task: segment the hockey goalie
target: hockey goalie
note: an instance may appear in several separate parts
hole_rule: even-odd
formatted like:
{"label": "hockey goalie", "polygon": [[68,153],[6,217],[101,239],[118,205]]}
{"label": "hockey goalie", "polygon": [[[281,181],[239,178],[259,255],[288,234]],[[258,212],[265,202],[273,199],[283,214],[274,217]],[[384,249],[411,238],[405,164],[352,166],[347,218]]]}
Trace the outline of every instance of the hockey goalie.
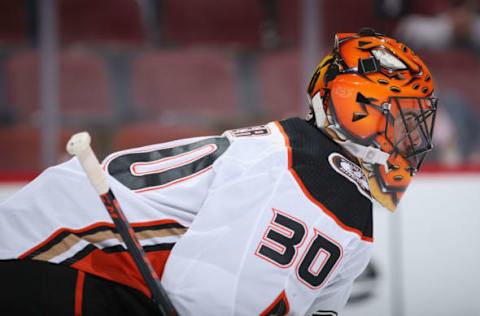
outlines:
{"label": "hockey goalie", "polygon": [[[430,150],[436,109],[432,78],[427,66],[411,49],[393,39],[368,29],[355,33],[337,34],[333,49],[316,68],[308,88],[311,104],[307,118],[293,118],[252,127],[229,130],[219,136],[190,138],[118,152],[107,157],[101,164],[111,187],[147,257],[179,315],[338,315],[347,300],[352,283],[368,264],[373,242],[372,203],[376,202],[393,211]],[[80,166],[78,159],[74,159],[46,170],[37,178],[0,205],[0,315],[159,315],[147,287],[102,203]]]}

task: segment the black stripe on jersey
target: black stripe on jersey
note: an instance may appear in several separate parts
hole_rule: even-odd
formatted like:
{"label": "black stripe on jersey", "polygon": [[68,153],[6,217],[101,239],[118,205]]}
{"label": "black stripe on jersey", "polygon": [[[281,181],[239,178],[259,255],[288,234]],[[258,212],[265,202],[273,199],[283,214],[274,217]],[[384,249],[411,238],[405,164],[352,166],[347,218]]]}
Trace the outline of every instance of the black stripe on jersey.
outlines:
{"label": "black stripe on jersey", "polygon": [[76,253],[75,254],[75,255],[60,262],[59,264],[62,264],[71,265],[82,259],[86,257],[92,252],[98,248],[96,247],[92,244],[88,244],[88,245]]}
{"label": "black stripe on jersey", "polygon": [[[81,260],[87,256],[92,252],[97,249],[94,245],[90,244],[78,252],[73,255],[73,256],[62,261],[60,264],[64,264],[71,265]],[[142,247],[146,253],[159,251],[172,250],[175,244],[176,243],[164,243],[160,244],[147,246]],[[122,245],[118,245],[106,248],[103,248],[102,251],[109,253],[115,253],[126,252],[126,250]]]}
{"label": "black stripe on jersey", "polygon": [[[183,229],[186,228],[186,227],[178,223],[163,223],[165,224],[148,225],[136,226],[132,226],[132,229],[137,233],[144,231],[153,230],[159,230],[175,228]],[[79,232],[74,234],[80,237],[81,237],[93,234],[99,232],[109,230],[116,234],[118,234],[118,232],[114,224],[109,225],[111,226],[98,226],[90,230]]]}
{"label": "black stripe on jersey", "polygon": [[186,228],[186,227],[178,223],[167,223],[165,224],[160,224],[149,226],[148,225],[142,226],[138,226],[132,227],[135,232],[140,232],[148,230],[155,230],[166,229],[177,228],[182,229]]}
{"label": "black stripe on jersey", "polygon": [[162,244],[143,246],[145,252],[151,252],[168,250],[172,250],[175,244],[176,243],[162,243]]}
{"label": "black stripe on jersey", "polygon": [[67,237],[72,233],[69,231],[61,231],[58,235],[51,239],[48,243],[32,252],[27,255],[26,258],[32,258],[37,256],[44,252],[48,251],[49,250],[56,245],[60,243]]}
{"label": "black stripe on jersey", "polygon": [[360,193],[355,185],[332,168],[328,160],[329,154],[336,152],[348,158],[348,155],[340,146],[330,139],[318,129],[303,119],[293,118],[279,122],[289,140],[291,151],[292,167],[312,197],[327,208],[342,224],[357,231],[361,232],[362,236],[371,239],[373,227],[372,218],[372,204],[370,200]]}
{"label": "black stripe on jersey", "polygon": [[112,224],[108,225],[97,226],[91,229],[79,232],[72,232],[66,231],[69,232],[71,234],[73,234],[79,237],[81,237],[104,231],[111,231],[111,232],[116,234],[117,232],[116,227]]}
{"label": "black stripe on jersey", "polygon": [[[144,251],[147,252],[151,252],[165,250],[171,250],[175,244],[176,243],[163,243],[159,244],[143,246]],[[116,246],[106,247],[101,250],[105,252],[108,253],[115,253],[122,252],[126,250],[122,245],[114,245]]]}

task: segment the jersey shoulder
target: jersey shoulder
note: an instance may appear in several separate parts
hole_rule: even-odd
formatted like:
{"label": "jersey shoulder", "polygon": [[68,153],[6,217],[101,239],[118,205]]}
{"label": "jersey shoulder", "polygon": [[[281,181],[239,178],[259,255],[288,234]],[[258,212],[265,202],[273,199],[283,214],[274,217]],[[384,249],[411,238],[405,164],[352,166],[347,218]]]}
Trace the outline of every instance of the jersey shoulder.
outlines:
{"label": "jersey shoulder", "polygon": [[293,118],[278,122],[278,126],[284,136],[286,145],[289,149],[289,169],[309,199],[318,205],[340,225],[344,228],[357,234],[364,240],[371,241],[373,233],[372,203],[369,196],[368,183],[360,167],[348,159],[347,155],[341,147],[330,139],[319,130],[301,118]]}
{"label": "jersey shoulder", "polygon": [[283,155],[285,150],[283,138],[274,122],[261,125],[240,128],[224,131],[223,136],[227,137],[231,145],[225,156],[234,158],[236,161],[240,161],[246,165],[261,165],[265,164],[270,166],[270,168],[281,168],[284,164],[284,159]]}

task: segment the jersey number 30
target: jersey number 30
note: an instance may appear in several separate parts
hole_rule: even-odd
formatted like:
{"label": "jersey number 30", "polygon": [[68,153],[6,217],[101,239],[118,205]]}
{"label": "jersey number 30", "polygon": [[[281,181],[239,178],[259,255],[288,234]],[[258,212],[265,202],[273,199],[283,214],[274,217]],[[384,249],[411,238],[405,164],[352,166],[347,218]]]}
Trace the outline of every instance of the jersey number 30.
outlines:
{"label": "jersey number 30", "polygon": [[289,268],[296,262],[296,273],[299,280],[310,288],[318,288],[322,286],[331,272],[335,269],[342,257],[343,253],[341,246],[337,243],[316,229],[314,229],[314,235],[310,240],[308,245],[301,255],[301,259],[297,260],[300,251],[299,250],[305,241],[307,233],[307,227],[303,222],[278,210],[273,209],[274,215],[270,224],[257,248],[256,255],[262,258],[281,268]]}

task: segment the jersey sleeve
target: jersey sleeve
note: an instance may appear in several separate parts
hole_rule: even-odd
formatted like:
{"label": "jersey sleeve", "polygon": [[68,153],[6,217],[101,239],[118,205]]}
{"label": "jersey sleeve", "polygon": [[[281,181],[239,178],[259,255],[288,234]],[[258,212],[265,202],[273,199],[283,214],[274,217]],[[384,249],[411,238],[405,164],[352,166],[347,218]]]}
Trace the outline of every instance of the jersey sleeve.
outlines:
{"label": "jersey sleeve", "polygon": [[214,137],[201,137],[186,139],[160,144],[126,150],[108,156],[103,163],[104,168],[110,177],[112,182],[117,182],[117,186],[134,193],[141,199],[145,200],[152,206],[168,213],[184,216],[187,221],[191,221],[202,205],[214,176],[212,168],[215,163],[229,147],[229,141],[226,137],[216,136]]}
{"label": "jersey sleeve", "polygon": [[[47,169],[38,177],[4,202],[0,203],[0,259],[31,259],[66,265],[79,270],[135,288],[147,294],[147,289],[125,248],[108,213],[75,157],[66,162]],[[207,190],[215,177],[213,167],[228,146],[228,139],[221,137],[202,137],[125,151],[111,155],[104,164],[109,184],[155,270],[160,276],[170,251],[188,228],[204,202]]]}

